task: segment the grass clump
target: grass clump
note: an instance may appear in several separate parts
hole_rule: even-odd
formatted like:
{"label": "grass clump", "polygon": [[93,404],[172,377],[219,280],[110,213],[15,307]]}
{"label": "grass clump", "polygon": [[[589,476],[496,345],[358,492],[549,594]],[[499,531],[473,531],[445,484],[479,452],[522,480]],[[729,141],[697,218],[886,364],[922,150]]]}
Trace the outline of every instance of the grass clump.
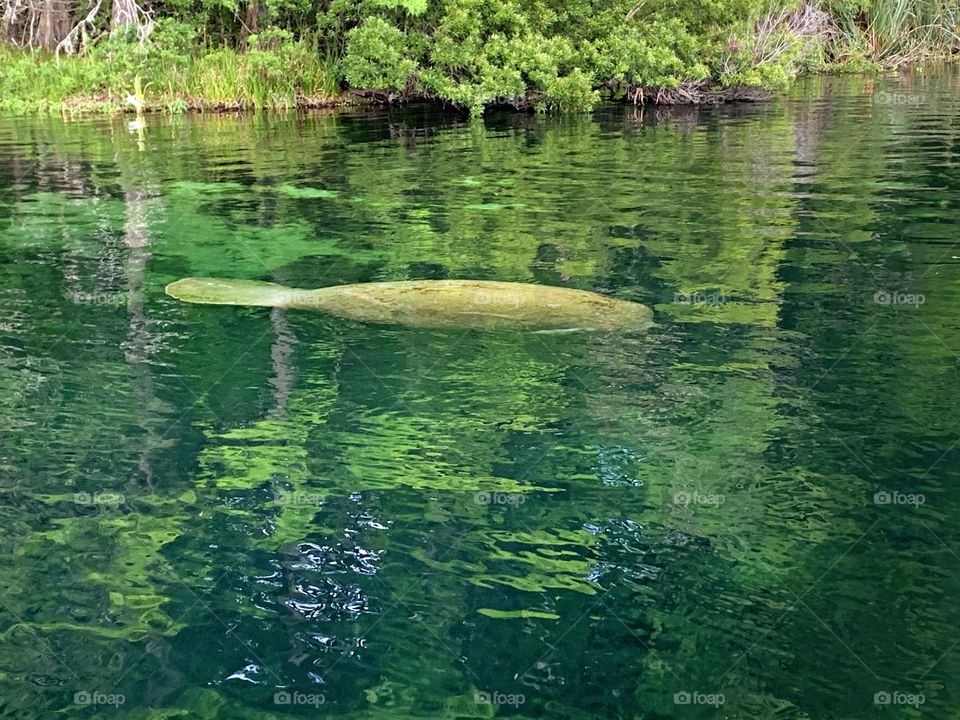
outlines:
{"label": "grass clump", "polygon": [[150,43],[142,43],[108,39],[80,55],[56,55],[37,50],[25,51],[0,45],[0,63],[5,69],[0,75],[0,109],[17,112],[120,112],[133,107],[130,95],[146,109],[180,113],[192,110],[253,109],[283,109],[298,106],[331,104],[340,92],[332,65],[321,57],[314,45],[294,40],[288,31],[270,31],[249,37],[245,51],[226,47],[203,51],[193,47],[193,32],[181,23],[161,23]]}
{"label": "grass clump", "polygon": [[864,63],[882,68],[888,68],[935,59],[951,59],[960,54],[960,4],[955,0],[832,0],[830,9],[838,30],[833,47],[836,60],[843,62]]}

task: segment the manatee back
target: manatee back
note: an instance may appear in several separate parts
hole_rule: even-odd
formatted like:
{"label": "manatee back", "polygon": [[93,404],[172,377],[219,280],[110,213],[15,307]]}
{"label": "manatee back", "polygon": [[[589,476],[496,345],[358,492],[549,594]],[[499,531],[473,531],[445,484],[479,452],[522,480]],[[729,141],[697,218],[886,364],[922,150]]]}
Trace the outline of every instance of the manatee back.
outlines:
{"label": "manatee back", "polygon": [[308,290],[295,289],[268,282],[211,278],[187,278],[167,285],[166,293],[186,302],[227,305],[282,307],[317,311],[356,321],[439,329],[536,330],[600,330],[643,331],[651,323],[652,313],[646,306],[582,290],[509,282],[465,280],[429,280],[355,284]]}
{"label": "manatee back", "polygon": [[303,292],[291,302],[291,306],[316,309],[353,320],[431,328],[448,328],[574,330],[620,329],[625,330],[644,330],[651,322],[651,312],[646,306],[586,291],[522,283],[464,280],[430,280],[356,284]]}

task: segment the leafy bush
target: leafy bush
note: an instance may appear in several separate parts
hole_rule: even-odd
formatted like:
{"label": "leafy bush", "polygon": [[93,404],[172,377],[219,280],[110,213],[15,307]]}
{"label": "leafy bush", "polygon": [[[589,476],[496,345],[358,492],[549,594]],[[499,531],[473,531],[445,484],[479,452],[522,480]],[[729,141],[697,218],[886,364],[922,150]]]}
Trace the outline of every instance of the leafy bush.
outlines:
{"label": "leafy bush", "polygon": [[593,89],[594,82],[592,77],[579,68],[575,68],[570,74],[549,79],[546,85],[546,100],[542,103],[544,107],[561,112],[580,111],[590,109],[598,99],[599,93]]}
{"label": "leafy bush", "polygon": [[344,39],[342,78],[351,86],[386,90],[396,93],[412,92],[453,102],[479,113],[485,105],[505,103],[565,111],[589,109],[597,101],[601,87],[621,96],[634,87],[674,88],[685,82],[769,83],[778,87],[795,73],[800,52],[779,52],[767,67],[758,67],[751,50],[723,53],[732,31],[740,34],[748,45],[751,29],[772,0],[662,0],[601,2],[597,0],[505,0],[495,3],[479,0],[367,0],[333,0],[319,21],[327,36],[341,34]]}
{"label": "leafy bush", "polygon": [[411,45],[403,32],[379,17],[370,17],[346,34],[346,50],[342,65],[345,79],[354,87],[401,91],[405,89],[418,67],[417,60],[413,58]]}

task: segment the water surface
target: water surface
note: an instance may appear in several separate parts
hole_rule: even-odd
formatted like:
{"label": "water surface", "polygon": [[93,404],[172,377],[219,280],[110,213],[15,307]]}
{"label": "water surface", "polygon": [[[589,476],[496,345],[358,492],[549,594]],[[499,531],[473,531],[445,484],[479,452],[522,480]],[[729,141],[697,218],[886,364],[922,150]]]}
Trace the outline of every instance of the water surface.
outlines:
{"label": "water surface", "polygon": [[[3,717],[246,718],[317,716],[336,718],[804,718],[949,717],[958,713],[960,555],[958,409],[960,334],[960,79],[947,75],[889,80],[846,78],[811,81],[776,103],[700,110],[608,107],[582,118],[494,115],[481,123],[422,109],[280,116],[151,117],[139,132],[118,120],[0,119],[0,713]],[[652,306],[657,324],[647,333],[568,335],[432,331],[353,323],[306,312],[186,305],[163,294],[166,283],[190,275],[248,278],[305,287],[388,280],[472,277],[588,289]]]}

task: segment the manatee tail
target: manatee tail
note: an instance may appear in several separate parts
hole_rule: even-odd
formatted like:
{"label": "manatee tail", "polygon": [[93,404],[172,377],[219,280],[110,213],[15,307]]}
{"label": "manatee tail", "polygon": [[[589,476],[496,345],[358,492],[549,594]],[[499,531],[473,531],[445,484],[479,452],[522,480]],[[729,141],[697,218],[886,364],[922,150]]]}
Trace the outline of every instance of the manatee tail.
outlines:
{"label": "manatee tail", "polygon": [[186,302],[206,304],[278,307],[284,307],[299,292],[288,287],[274,283],[246,280],[207,278],[185,278],[167,285],[165,291],[168,295]]}

